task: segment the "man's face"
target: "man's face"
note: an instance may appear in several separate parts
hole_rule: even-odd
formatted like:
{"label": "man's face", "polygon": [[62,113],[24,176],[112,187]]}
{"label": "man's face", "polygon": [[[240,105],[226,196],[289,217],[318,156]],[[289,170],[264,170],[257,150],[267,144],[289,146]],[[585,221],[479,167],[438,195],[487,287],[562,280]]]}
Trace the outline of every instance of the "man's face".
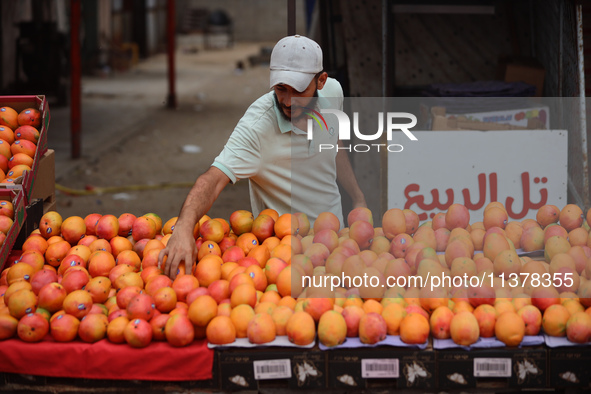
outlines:
{"label": "man's face", "polygon": [[313,94],[308,100],[300,98],[296,100],[297,105],[292,105],[288,106],[281,103],[278,95],[276,90],[274,96],[276,104],[280,109],[281,113],[285,120],[292,121],[296,121],[305,116],[304,111],[304,107],[311,108],[315,107],[318,96],[318,90],[316,89]]}
{"label": "man's face", "polygon": [[[318,78],[314,78],[308,86],[303,92],[299,92],[289,85],[283,84],[278,84],[273,87],[276,102],[286,120],[296,121],[304,115],[304,107],[313,107],[318,96],[318,89],[323,87],[318,82]],[[292,105],[291,98],[296,98],[297,105]]]}

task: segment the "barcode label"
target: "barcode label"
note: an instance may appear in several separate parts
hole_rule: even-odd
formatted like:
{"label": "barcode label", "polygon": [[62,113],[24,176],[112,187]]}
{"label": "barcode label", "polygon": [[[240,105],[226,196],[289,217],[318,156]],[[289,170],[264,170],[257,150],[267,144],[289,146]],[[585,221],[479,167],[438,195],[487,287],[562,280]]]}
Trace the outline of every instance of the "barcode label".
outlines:
{"label": "barcode label", "polygon": [[361,359],[362,378],[399,378],[399,359]]}
{"label": "barcode label", "polygon": [[474,358],[474,377],[511,377],[511,358]]}
{"label": "barcode label", "polygon": [[274,379],[282,379],[291,377],[291,364],[289,359],[277,359],[273,360],[261,360],[253,362],[255,379],[257,380]]}

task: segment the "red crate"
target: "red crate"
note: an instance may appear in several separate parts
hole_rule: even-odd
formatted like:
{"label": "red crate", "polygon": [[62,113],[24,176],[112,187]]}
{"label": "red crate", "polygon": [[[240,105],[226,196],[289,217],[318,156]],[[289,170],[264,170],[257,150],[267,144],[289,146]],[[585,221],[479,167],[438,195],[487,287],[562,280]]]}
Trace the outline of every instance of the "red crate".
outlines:
{"label": "red crate", "polygon": [[9,188],[0,188],[0,201],[11,201],[14,207],[14,221],[3,243],[0,247],[0,271],[4,269],[7,260],[26,218],[25,201],[25,194],[21,186],[19,185]]}
{"label": "red crate", "polygon": [[[40,134],[34,159],[33,165],[31,171],[27,172],[17,183],[21,183],[25,196],[25,204],[29,204],[37,174],[40,160],[48,149],[47,135],[50,119],[50,111],[45,96],[41,95],[37,96],[0,96],[0,107],[9,106],[19,113],[26,108],[36,108],[42,113],[42,124],[39,132]],[[14,185],[2,183],[0,187],[5,188],[12,188]]]}

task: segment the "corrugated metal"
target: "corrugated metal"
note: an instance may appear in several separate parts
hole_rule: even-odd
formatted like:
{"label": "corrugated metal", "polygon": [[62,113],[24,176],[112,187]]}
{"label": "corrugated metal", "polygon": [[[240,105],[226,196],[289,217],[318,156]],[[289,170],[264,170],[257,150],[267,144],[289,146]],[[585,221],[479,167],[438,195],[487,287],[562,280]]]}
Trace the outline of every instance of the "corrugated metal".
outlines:
{"label": "corrugated metal", "polygon": [[552,127],[566,128],[569,132],[568,145],[568,200],[587,209],[590,207],[589,196],[588,163],[584,101],[584,92],[582,88],[584,81],[582,54],[583,39],[581,21],[576,17],[582,18],[580,6],[576,6],[574,2],[563,0],[548,0],[541,2],[531,2],[531,9],[534,25],[534,54],[546,68],[545,97],[570,97],[574,99],[561,100],[564,105],[556,107],[551,115],[551,119],[559,120]]}
{"label": "corrugated metal", "polygon": [[[435,83],[457,83],[496,79],[498,61],[501,56],[512,55],[529,52],[529,22],[527,14],[521,12],[522,3],[518,2],[507,7],[497,6],[493,15],[472,14],[444,14],[396,13],[394,18],[395,34],[396,77],[395,82],[397,86],[422,86]],[[512,24],[509,11],[514,15],[516,22]]]}

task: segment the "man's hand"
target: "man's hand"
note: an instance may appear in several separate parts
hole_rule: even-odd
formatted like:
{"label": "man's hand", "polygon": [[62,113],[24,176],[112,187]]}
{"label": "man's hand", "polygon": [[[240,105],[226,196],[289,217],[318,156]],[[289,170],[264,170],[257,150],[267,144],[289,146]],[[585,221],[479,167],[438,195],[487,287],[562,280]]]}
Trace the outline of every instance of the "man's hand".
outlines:
{"label": "man's hand", "polygon": [[187,274],[191,273],[192,264],[196,261],[198,253],[193,233],[195,225],[204,214],[209,210],[221,191],[230,181],[227,175],[217,168],[212,166],[203,174],[198,178],[189,193],[184,203],[172,234],[165,248],[159,253],[158,266],[163,269],[163,273],[174,280],[178,273],[178,269],[181,263],[185,263],[185,269]]}
{"label": "man's hand", "polygon": [[184,231],[176,227],[165,248],[160,251],[158,259],[158,267],[164,270],[162,272],[173,280],[175,279],[179,271],[179,267],[183,262],[185,266],[185,273],[190,274],[191,272],[192,266],[197,257],[197,250],[195,240],[192,231]]}

